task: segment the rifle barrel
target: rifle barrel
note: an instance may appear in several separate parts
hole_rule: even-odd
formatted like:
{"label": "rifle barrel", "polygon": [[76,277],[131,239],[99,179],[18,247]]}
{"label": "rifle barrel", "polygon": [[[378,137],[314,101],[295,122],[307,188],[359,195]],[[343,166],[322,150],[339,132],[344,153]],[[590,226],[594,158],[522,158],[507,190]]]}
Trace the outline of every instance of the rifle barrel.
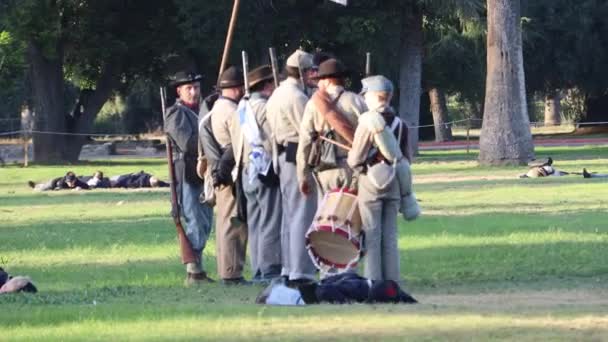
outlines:
{"label": "rifle barrel", "polygon": [[249,98],[250,94],[249,84],[248,73],[249,69],[248,62],[248,55],[246,51],[242,51],[242,55],[243,73],[244,80],[245,96],[247,98]]}
{"label": "rifle barrel", "polygon": [[275,48],[271,47],[270,46],[269,51],[269,52],[271,64],[275,86],[276,87],[280,86],[279,85],[279,77],[278,66]]}

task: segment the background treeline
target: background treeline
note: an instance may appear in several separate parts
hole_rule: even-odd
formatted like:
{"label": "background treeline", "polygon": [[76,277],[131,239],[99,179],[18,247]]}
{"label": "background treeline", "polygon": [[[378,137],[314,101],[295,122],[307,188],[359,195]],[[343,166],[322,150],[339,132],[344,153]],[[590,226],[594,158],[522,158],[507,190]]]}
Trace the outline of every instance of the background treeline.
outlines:
{"label": "background treeline", "polygon": [[[7,132],[6,124],[19,117],[23,104],[36,108],[38,128],[55,131],[137,133],[158,130],[162,121],[159,106],[158,88],[172,72],[183,67],[196,69],[204,75],[203,90],[210,93],[216,79],[233,1],[169,0],[0,0],[0,127]],[[282,60],[297,47],[330,52],[343,59],[352,71],[351,85],[357,89],[363,76],[366,52],[372,52],[372,72],[386,74],[399,86],[395,101],[402,114],[413,118],[409,123],[420,124],[483,117],[486,58],[486,2],[478,0],[351,0],[349,6],[343,7],[326,0],[251,0],[242,2],[230,57],[230,63],[238,64],[241,49],[249,52],[251,65],[268,62],[268,46],[276,47]],[[520,3],[526,86],[530,120],[559,123],[561,118],[592,121],[608,121],[608,5],[607,1],[525,0]],[[59,159],[73,159],[80,149],[79,140],[48,136],[37,152]],[[44,146],[63,143],[71,145],[60,152],[44,150]],[[420,133],[427,138],[442,133],[431,129]],[[421,84],[419,92],[407,90],[413,85]],[[539,100],[546,102],[546,108],[536,106]]]}

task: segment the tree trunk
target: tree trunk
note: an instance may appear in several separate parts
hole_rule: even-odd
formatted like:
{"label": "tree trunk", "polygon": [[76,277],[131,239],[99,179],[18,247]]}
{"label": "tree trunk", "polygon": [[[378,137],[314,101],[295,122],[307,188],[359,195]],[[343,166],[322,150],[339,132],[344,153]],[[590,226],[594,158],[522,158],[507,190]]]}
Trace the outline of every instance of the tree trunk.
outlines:
{"label": "tree trunk", "polygon": [[[27,53],[31,70],[32,86],[36,116],[34,130],[48,132],[62,132],[65,126],[64,103],[63,62],[62,48],[58,42],[55,56],[49,57],[44,56],[42,51],[35,43],[30,42]],[[45,163],[56,162],[63,160],[64,137],[60,135],[50,134],[33,134],[33,141],[34,155],[36,161]]]}
{"label": "tree trunk", "polygon": [[452,135],[451,124],[448,123],[448,110],[446,101],[446,97],[444,92],[438,88],[434,87],[429,90],[430,101],[433,118],[435,135],[435,141],[439,142],[452,141]]}
{"label": "tree trunk", "polygon": [[484,102],[474,102],[469,100],[465,102],[466,107],[465,107],[469,114],[468,117],[471,120],[466,124],[471,126],[468,128],[476,129],[480,129],[482,125],[483,117],[483,110]]}
{"label": "tree trunk", "polygon": [[487,47],[487,66],[486,89],[483,124],[480,139],[480,149],[479,160],[482,165],[525,164],[534,158],[534,148],[530,128],[526,102],[522,47],[522,37],[520,23],[520,0],[487,0],[488,24]]}
{"label": "tree trunk", "polygon": [[[101,76],[96,83],[95,90],[83,90],[80,95],[79,104],[82,105],[83,111],[81,112],[72,113],[73,127],[68,127],[69,130],[79,134],[92,132],[93,128],[93,124],[97,115],[112,93],[119,83],[120,62],[110,61],[102,68]],[[64,159],[70,161],[78,160],[82,147],[90,137],[82,135],[66,136],[66,145],[64,149]]]}
{"label": "tree trunk", "polygon": [[412,155],[418,154],[418,145],[419,135],[418,128],[420,120],[420,100],[421,92],[422,64],[423,44],[422,23],[423,17],[421,9],[416,5],[407,6],[404,15],[404,25],[402,35],[400,50],[401,59],[399,85],[400,89],[399,104],[399,112],[401,117],[407,124],[410,128],[408,136],[409,140],[408,145]]}
{"label": "tree trunk", "polygon": [[[579,121],[588,124],[582,127],[602,126],[599,122],[608,122],[608,113],[605,108],[608,108],[608,95],[602,95],[598,96],[588,96],[585,100],[585,105],[586,111],[584,117]],[[591,124],[593,123],[599,123],[597,124]]]}
{"label": "tree trunk", "polygon": [[561,96],[559,92],[553,92],[555,93],[548,94],[545,99],[544,122],[545,126],[555,126],[561,124]]}
{"label": "tree trunk", "polygon": [[94,120],[100,110],[109,97],[119,81],[120,64],[110,62],[102,70],[101,75],[97,82],[95,91],[84,90],[81,94],[79,103],[83,106],[83,111],[76,110],[69,114],[65,107],[64,96],[63,60],[62,48],[58,42],[55,55],[51,58],[44,56],[43,52],[33,43],[29,43],[28,54],[30,63],[36,115],[35,130],[48,133],[33,135],[34,154],[36,162],[51,163],[66,161],[77,161],[83,144],[87,141],[87,137],[79,134],[91,132]]}

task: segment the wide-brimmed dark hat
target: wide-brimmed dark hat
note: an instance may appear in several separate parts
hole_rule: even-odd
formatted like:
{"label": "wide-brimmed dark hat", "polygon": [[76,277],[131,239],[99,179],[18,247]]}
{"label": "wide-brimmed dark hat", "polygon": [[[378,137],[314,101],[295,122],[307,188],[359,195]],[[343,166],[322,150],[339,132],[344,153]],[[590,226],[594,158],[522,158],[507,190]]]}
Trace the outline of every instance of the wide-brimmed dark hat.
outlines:
{"label": "wide-brimmed dark hat", "polygon": [[235,66],[230,66],[221,74],[220,79],[218,84],[218,88],[222,89],[242,86],[244,83],[243,74],[241,69]]}
{"label": "wide-brimmed dark hat", "polygon": [[186,84],[197,82],[199,82],[203,79],[202,75],[199,74],[191,71],[179,71],[174,75],[170,77],[169,84],[170,87],[177,87],[181,85]]}
{"label": "wide-brimmed dark hat", "polygon": [[317,75],[311,78],[316,80],[320,79],[329,78],[344,78],[348,76],[348,71],[345,65],[339,60],[334,58],[330,58],[320,64]]}
{"label": "wide-brimmed dark hat", "polygon": [[273,78],[273,74],[271,66],[267,65],[263,65],[261,66],[256,68],[250,71],[248,74],[249,87],[252,87],[261,82],[272,79]]}
{"label": "wide-brimmed dark hat", "polygon": [[318,70],[320,64],[331,58],[335,58],[333,54],[326,52],[322,51],[320,51],[313,54],[313,67]]}

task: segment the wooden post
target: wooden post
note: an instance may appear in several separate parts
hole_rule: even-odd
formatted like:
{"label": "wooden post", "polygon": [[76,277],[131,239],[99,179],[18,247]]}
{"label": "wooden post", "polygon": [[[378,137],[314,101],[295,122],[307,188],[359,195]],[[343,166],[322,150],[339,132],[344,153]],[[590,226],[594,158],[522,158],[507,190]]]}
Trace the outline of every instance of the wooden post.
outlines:
{"label": "wooden post", "polygon": [[468,118],[467,124],[466,137],[467,144],[467,149],[466,153],[469,154],[470,150],[470,134],[471,122],[471,118]]}

